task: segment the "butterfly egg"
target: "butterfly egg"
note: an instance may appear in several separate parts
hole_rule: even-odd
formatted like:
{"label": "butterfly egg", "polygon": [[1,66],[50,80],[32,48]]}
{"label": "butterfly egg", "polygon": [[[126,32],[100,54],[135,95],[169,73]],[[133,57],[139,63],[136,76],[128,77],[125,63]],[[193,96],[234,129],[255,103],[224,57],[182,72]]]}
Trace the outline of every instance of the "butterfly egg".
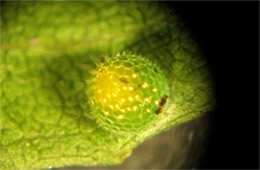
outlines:
{"label": "butterfly egg", "polygon": [[118,53],[117,55],[108,59],[108,60],[97,66],[96,70],[91,75],[89,82],[87,91],[88,99],[91,111],[90,116],[97,120],[97,123],[104,129],[112,132],[121,133],[130,132],[137,133],[148,128],[154,124],[158,118],[156,112],[160,106],[159,102],[163,96],[169,95],[169,91],[168,82],[165,76],[158,66],[142,56],[124,53]]}

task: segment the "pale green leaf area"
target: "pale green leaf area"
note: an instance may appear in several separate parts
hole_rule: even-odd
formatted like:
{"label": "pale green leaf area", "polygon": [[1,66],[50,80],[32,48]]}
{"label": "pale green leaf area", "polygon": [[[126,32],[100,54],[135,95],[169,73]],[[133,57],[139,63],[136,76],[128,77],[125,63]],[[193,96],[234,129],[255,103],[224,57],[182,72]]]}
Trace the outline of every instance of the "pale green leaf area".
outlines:
{"label": "pale green leaf area", "polygon": [[[57,167],[76,165],[86,166],[101,165],[112,165],[121,163],[131,154],[132,150],[148,138],[172,127],[202,115],[213,108],[214,104],[213,88],[205,59],[200,51],[198,46],[183,23],[177,15],[165,5],[154,2],[4,2],[1,7],[1,57],[0,70],[1,79],[0,100],[1,104],[0,117],[0,169],[23,169]],[[139,133],[122,135],[105,130],[98,126],[95,120],[89,118],[88,114],[92,112],[88,104],[88,97],[86,93],[87,86],[86,81],[89,77],[90,73],[103,58],[111,57],[122,51],[127,51],[145,57],[158,65],[165,74],[169,83],[170,92],[167,106],[153,127]]]}

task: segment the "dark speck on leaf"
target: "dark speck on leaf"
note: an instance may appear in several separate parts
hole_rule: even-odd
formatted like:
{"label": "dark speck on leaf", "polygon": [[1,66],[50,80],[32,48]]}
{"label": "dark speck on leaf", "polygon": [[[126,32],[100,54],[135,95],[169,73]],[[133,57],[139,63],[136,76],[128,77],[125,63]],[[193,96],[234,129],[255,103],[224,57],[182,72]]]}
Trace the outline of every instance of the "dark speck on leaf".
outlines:
{"label": "dark speck on leaf", "polygon": [[166,104],[168,96],[166,95],[164,95],[161,100],[159,106],[159,107],[155,112],[157,115],[161,113],[162,111],[163,106]]}

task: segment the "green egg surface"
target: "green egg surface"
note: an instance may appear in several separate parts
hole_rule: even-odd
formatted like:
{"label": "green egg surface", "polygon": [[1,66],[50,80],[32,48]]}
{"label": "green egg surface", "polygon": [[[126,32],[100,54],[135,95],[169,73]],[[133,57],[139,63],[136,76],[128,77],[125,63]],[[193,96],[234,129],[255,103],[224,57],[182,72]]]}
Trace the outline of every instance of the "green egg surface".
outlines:
{"label": "green egg surface", "polygon": [[138,133],[154,125],[159,118],[158,112],[162,98],[169,95],[168,81],[163,73],[158,66],[152,63],[147,59],[140,56],[129,54],[119,54],[111,58],[110,58],[104,63],[99,64],[96,70],[94,71],[92,76],[89,80],[90,82],[88,87],[90,88],[87,92],[92,112],[89,113],[97,119],[97,123],[105,129],[112,132],[121,133],[126,132],[131,133]]}

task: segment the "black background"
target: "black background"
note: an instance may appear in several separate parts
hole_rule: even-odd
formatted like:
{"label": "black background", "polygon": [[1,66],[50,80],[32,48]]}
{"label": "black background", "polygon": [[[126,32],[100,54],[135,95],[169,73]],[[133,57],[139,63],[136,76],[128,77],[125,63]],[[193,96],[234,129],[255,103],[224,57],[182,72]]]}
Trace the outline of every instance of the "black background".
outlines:
{"label": "black background", "polygon": [[211,123],[209,145],[205,156],[202,160],[199,168],[217,168],[240,169],[259,168],[259,73],[259,4],[256,2],[167,2],[169,6],[172,6],[180,15],[197,39],[208,61],[215,83],[217,102],[217,107],[210,115]]}

